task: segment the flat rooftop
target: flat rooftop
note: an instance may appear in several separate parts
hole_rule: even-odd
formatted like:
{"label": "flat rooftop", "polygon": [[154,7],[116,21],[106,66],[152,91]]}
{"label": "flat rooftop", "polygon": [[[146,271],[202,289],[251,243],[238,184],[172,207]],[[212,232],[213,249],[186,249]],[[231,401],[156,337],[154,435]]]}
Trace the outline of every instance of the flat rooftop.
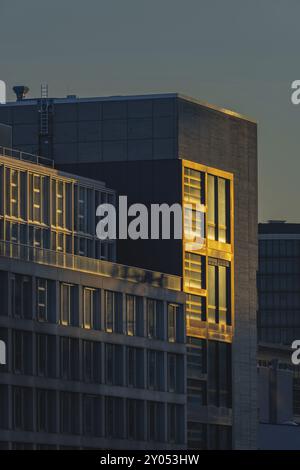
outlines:
{"label": "flat rooftop", "polygon": [[[102,101],[100,102],[115,101],[144,100],[169,99],[179,99],[196,104],[202,107],[217,111],[223,114],[251,122],[256,124],[255,120],[247,116],[232,110],[215,105],[180,93],[160,93],[156,94],[128,95],[120,95],[97,97],[85,97],[81,98],[74,94],[69,95],[63,98],[48,98],[53,104],[59,104],[89,102]],[[40,98],[26,98],[20,101],[10,101],[5,104],[0,105],[0,106],[15,106],[34,105],[39,104]]]}
{"label": "flat rooftop", "polygon": [[259,223],[258,227],[258,231],[259,235],[265,235],[263,234],[270,235],[289,235],[300,234],[300,223],[289,223],[285,221],[281,221],[277,220],[279,221],[270,221],[266,223]]}

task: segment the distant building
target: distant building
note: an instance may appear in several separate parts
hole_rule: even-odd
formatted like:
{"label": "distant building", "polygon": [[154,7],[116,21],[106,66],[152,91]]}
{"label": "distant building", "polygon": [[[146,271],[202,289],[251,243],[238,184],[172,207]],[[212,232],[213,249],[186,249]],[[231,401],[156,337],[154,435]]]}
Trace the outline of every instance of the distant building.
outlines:
{"label": "distant building", "polygon": [[113,257],[114,247],[103,250],[94,236],[94,204],[101,199],[114,198],[114,193],[102,183],[55,170],[38,160],[29,162],[26,155],[14,152],[14,156],[2,155],[0,150],[0,223],[1,229],[0,252],[0,341],[6,345],[6,364],[0,364],[0,449],[68,449],[72,448],[119,449],[181,449],[186,447],[186,363],[184,295],[181,291],[181,278],[109,262],[105,258]]}
{"label": "distant building", "polygon": [[13,126],[13,145],[23,151],[34,152],[53,159],[59,169],[87,177],[103,180],[119,194],[128,196],[128,203],[201,203],[205,221],[205,244],[200,250],[192,250],[183,240],[122,240],[117,242],[117,261],[126,265],[133,265],[182,277],[186,297],[188,357],[187,383],[188,393],[188,446],[195,449],[239,448],[243,449],[256,448],[257,415],[256,382],[256,337],[257,205],[257,123],[236,113],[174,93],[154,95],[78,98],[74,95],[61,99],[49,98],[45,87],[40,98],[20,100],[0,106],[0,120]]}
{"label": "distant building", "polygon": [[293,352],[291,345],[295,339],[300,339],[300,247],[300,224],[293,224],[282,221],[272,221],[259,224],[259,251],[258,296],[259,301],[258,316],[258,367],[259,389],[259,416],[260,422],[259,447],[263,449],[281,448],[279,449],[300,448],[300,427],[295,425],[300,423],[300,367],[292,364],[291,357]]}

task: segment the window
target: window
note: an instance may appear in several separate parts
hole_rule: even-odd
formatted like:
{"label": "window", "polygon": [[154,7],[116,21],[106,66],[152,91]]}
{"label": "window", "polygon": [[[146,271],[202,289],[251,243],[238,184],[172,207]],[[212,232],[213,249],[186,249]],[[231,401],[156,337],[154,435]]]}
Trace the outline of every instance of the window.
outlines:
{"label": "window", "polygon": [[144,407],[143,401],[139,400],[127,399],[127,435],[128,439],[139,440],[143,440],[144,436],[143,428],[144,426],[144,414],[143,405]]}
{"label": "window", "polygon": [[83,401],[83,413],[84,431],[84,435],[95,437],[99,437],[102,435],[102,431],[101,426],[102,426],[101,411],[101,397],[97,396],[89,395],[85,395]]}
{"label": "window", "polygon": [[48,312],[47,305],[48,307],[47,292],[47,280],[45,279],[37,279],[37,293],[36,297],[37,305],[37,319],[40,321],[47,321],[48,319]]}
{"label": "window", "polygon": [[188,430],[188,449],[206,450],[207,448],[207,425],[202,423],[196,422],[188,422],[187,426]]}
{"label": "window", "polygon": [[123,398],[105,397],[105,434],[107,438],[124,438],[124,431],[123,408]]}
{"label": "window", "polygon": [[6,385],[1,385],[0,383],[0,428],[1,430],[5,429],[9,429],[9,417],[10,413],[9,408],[10,410],[9,403],[9,393],[11,393],[11,389]]}
{"label": "window", "polygon": [[143,349],[139,348],[131,347],[127,347],[127,368],[126,366],[127,374],[127,383],[128,387],[144,388],[144,353]]}
{"label": "window", "polygon": [[123,333],[123,329],[122,306],[122,294],[115,292],[109,291],[105,291],[105,330],[110,333],[113,332],[119,333]]}
{"label": "window", "polygon": [[177,317],[179,310],[179,306],[174,304],[168,304],[168,341],[171,342],[176,342],[176,327]]}
{"label": "window", "polygon": [[72,201],[71,197],[72,187],[71,183],[66,182],[61,180],[52,179],[52,225],[56,227],[69,229],[70,231],[72,228],[72,218],[70,214],[72,213]]}
{"label": "window", "polygon": [[206,297],[196,296],[198,295],[187,294],[186,299],[186,318],[187,334],[190,335],[194,333],[199,333],[199,328],[203,327],[202,324],[203,321],[206,321]]}
{"label": "window", "polygon": [[163,303],[159,301],[152,299],[147,299],[147,334],[149,338],[158,339],[164,339],[163,313]]}
{"label": "window", "polygon": [[62,228],[65,226],[64,221],[64,183],[61,181],[57,181],[56,190],[56,224],[57,226]]}
{"label": "window", "polygon": [[93,193],[92,189],[81,186],[75,185],[75,227],[76,231],[83,233],[89,234],[93,234],[92,221],[91,215],[92,211],[93,203]]}
{"label": "window", "polygon": [[154,390],[164,390],[164,353],[159,351],[148,350],[148,385],[149,389]]}
{"label": "window", "polygon": [[66,434],[79,434],[79,395],[75,393],[61,392],[60,395],[60,432]]}
{"label": "window", "polygon": [[207,195],[208,199],[207,204],[208,210],[207,214],[208,218],[208,238],[211,240],[217,240],[224,243],[230,243],[230,181],[213,175],[208,175],[207,179],[208,183],[208,188]]}
{"label": "window", "polygon": [[10,214],[14,217],[18,217],[19,213],[18,207],[19,201],[19,175],[17,170],[15,170],[11,169],[11,179],[10,183],[11,187],[10,192],[11,190],[11,197],[10,201],[11,203],[11,207]]}
{"label": "window", "polygon": [[32,285],[31,278],[24,276],[15,274],[11,276],[11,301],[12,315],[17,318],[32,318]]}
{"label": "window", "polygon": [[168,354],[168,391],[171,392],[175,392],[177,389],[177,356],[174,354]]}
{"label": "window", "polygon": [[162,403],[156,402],[147,402],[147,412],[148,434],[148,441],[164,441],[164,420],[162,419],[164,406]]}
{"label": "window", "polygon": [[204,203],[204,173],[190,168],[184,167],[184,198],[186,202],[193,203]]}
{"label": "window", "polygon": [[208,275],[208,321],[212,323],[218,323],[231,325],[231,306],[230,283],[230,264],[223,260],[218,260],[213,258],[209,258]]}
{"label": "window", "polygon": [[210,424],[208,427],[208,450],[227,450],[232,449],[232,433],[231,426],[215,425]]}
{"label": "window", "polygon": [[216,266],[212,265],[209,265],[208,268],[208,321],[214,323],[218,320],[216,315],[217,309],[217,281],[216,283],[217,270]]}
{"label": "window", "polygon": [[188,338],[187,357],[187,369],[188,377],[197,378],[203,378],[207,372],[207,340],[203,339],[199,339],[190,337]]}
{"label": "window", "polygon": [[183,410],[180,405],[172,404],[167,404],[168,422],[168,442],[179,443],[184,441],[182,430],[183,426]]}
{"label": "window", "polygon": [[33,400],[32,389],[23,387],[12,387],[13,415],[13,429],[23,431],[32,431],[33,427]]}
{"label": "window", "polygon": [[83,295],[84,299],[83,306],[83,324],[84,328],[89,329],[93,328],[94,312],[95,312],[96,290],[94,289],[84,287],[83,291]]}
{"label": "window", "polygon": [[56,392],[48,390],[37,390],[37,414],[36,418],[37,422],[37,432],[44,432],[51,433],[56,432]]}
{"label": "window", "polygon": [[35,222],[42,222],[41,197],[42,188],[42,177],[39,175],[32,175],[32,220]]}
{"label": "window", "polygon": [[86,232],[86,222],[87,218],[86,211],[86,198],[87,200],[86,192],[86,188],[80,187],[79,186],[78,197],[78,230],[82,232]]}
{"label": "window", "polygon": [[123,370],[124,372],[123,363],[123,359],[122,346],[113,344],[105,344],[105,364],[106,384],[111,385],[116,385],[120,386],[123,385]]}
{"label": "window", "polygon": [[231,361],[231,344],[222,342],[212,341],[208,341],[208,404],[220,407],[224,407],[231,408],[232,394]]}
{"label": "window", "polygon": [[101,383],[101,343],[93,341],[89,341],[85,340],[83,342],[83,378],[85,382],[90,383]]}
{"label": "window", "polygon": [[60,337],[60,378],[68,380],[79,380],[80,376],[79,346],[79,340],[74,338]]}
{"label": "window", "polygon": [[185,289],[188,290],[195,291],[200,290],[205,288],[205,257],[199,255],[194,253],[185,252],[185,264],[184,279]]}
{"label": "window", "polygon": [[32,367],[33,363],[32,338],[32,333],[18,330],[13,330],[13,368],[15,373],[30,375],[33,373]]}
{"label": "window", "polygon": [[56,336],[54,335],[37,334],[36,339],[36,351],[37,371],[37,375],[43,377],[49,377],[56,378]]}
{"label": "window", "polygon": [[64,283],[62,283],[60,287],[60,291],[61,299],[60,305],[61,309],[60,314],[60,322],[62,325],[66,325],[79,326],[78,311],[78,302],[76,298],[78,294],[78,290],[77,286],[72,285]]}
{"label": "window", "polygon": [[17,218],[26,218],[26,186],[27,180],[25,172],[10,168],[5,168],[6,175],[6,179],[5,183],[6,187],[6,215]]}
{"label": "window", "polygon": [[136,300],[134,296],[132,295],[126,295],[126,309],[127,329],[127,335],[132,336],[136,335],[135,334],[136,324]]}

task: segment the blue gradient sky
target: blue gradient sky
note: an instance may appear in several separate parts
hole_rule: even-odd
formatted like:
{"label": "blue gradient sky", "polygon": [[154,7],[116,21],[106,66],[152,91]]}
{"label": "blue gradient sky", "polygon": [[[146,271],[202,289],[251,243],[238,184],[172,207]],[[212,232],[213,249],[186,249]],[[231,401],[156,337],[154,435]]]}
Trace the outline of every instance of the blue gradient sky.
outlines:
{"label": "blue gradient sky", "polygon": [[[50,96],[62,96],[73,93],[79,96],[90,96],[178,91],[218,105],[230,108],[257,119],[259,124],[259,184],[260,220],[277,218],[300,221],[299,199],[300,195],[299,175],[300,171],[299,144],[300,106],[293,106],[290,101],[290,85],[293,80],[300,79],[299,33],[300,4],[299,0],[108,0],[52,0],[48,2],[37,0],[0,0],[0,78],[6,81],[8,88],[21,83],[30,86],[32,96],[39,96],[41,82],[48,82]],[[14,98],[9,89],[9,98]]]}

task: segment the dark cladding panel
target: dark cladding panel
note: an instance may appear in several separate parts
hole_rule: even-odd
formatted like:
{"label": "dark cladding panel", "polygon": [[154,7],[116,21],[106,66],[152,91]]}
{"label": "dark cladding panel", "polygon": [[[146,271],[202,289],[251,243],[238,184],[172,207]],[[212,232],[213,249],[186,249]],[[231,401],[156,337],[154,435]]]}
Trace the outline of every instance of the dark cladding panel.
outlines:
{"label": "dark cladding panel", "polygon": [[0,146],[11,148],[12,146],[12,129],[10,126],[2,124],[0,124]]}

